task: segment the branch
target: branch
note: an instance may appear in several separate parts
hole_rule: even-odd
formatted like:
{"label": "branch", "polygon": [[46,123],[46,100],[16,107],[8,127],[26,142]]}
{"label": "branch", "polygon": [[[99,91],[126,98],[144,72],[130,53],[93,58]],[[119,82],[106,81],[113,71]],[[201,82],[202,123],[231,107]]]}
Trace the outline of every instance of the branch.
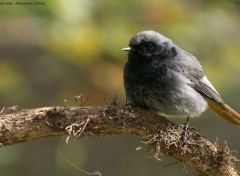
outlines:
{"label": "branch", "polygon": [[182,126],[177,125],[160,116],[141,108],[126,106],[122,107],[118,106],[104,106],[100,107],[86,106],[80,107],[49,107],[25,110],[16,113],[6,114],[0,114],[0,141],[1,147],[4,147],[25,141],[32,140],[44,137],[55,136],[70,136],[72,135],[77,137],[92,136],[99,136],[125,134],[133,134],[139,136],[145,145],[153,149],[155,158],[161,153],[174,157],[180,162],[184,163],[195,169],[200,175],[213,176],[235,176],[239,175],[239,172],[234,165],[237,160],[229,150],[227,146],[223,149],[220,149],[217,145],[210,142],[203,137],[202,133],[193,128],[188,128],[188,136],[186,140],[182,142],[181,137],[184,131]]}

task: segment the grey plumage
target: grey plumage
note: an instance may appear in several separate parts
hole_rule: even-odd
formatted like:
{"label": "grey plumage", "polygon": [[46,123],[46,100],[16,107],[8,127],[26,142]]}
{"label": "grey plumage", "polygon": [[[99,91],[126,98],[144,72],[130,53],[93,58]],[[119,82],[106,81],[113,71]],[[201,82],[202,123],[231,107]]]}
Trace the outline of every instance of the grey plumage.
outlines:
{"label": "grey plumage", "polygon": [[150,109],[164,116],[191,117],[199,116],[207,108],[207,104],[205,97],[212,99],[217,102],[223,102],[219,94],[211,84],[203,73],[201,65],[195,57],[182,49],[175,44],[169,39],[154,31],[144,31],[133,36],[129,43],[129,48],[124,48],[123,50],[128,52],[128,61],[124,68],[124,85],[128,102],[140,106]]}

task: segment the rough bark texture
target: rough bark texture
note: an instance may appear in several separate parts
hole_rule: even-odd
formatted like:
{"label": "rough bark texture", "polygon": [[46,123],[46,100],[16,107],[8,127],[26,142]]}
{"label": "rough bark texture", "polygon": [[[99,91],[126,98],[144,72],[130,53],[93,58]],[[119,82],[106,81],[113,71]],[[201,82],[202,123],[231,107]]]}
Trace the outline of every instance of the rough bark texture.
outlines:
{"label": "rough bark texture", "polygon": [[239,172],[234,165],[237,160],[228,149],[227,146],[223,149],[205,139],[199,131],[193,128],[188,128],[188,137],[184,141],[180,138],[184,132],[183,127],[175,124],[160,116],[141,108],[126,106],[122,107],[118,106],[105,106],[101,107],[85,106],[81,107],[47,107],[35,109],[23,110],[19,112],[8,114],[0,113],[0,143],[2,147],[26,141],[44,137],[55,136],[72,135],[77,137],[92,136],[114,135],[121,134],[133,134],[139,136],[144,143],[154,151],[154,156],[157,157],[160,152],[175,158],[180,162],[184,163],[195,169],[200,175],[217,176],[235,176],[239,175]]}

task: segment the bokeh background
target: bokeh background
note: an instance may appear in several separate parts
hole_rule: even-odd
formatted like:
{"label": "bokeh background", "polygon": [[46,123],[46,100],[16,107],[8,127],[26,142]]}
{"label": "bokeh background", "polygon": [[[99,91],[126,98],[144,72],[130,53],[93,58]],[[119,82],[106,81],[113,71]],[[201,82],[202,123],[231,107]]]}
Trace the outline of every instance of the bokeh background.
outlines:
{"label": "bokeh background", "polygon": [[[45,5],[23,5],[15,4],[15,0],[0,0],[0,2],[12,2],[12,5],[4,5],[0,3],[0,107],[18,105],[20,109],[48,106],[64,105],[65,99],[70,105],[74,105],[74,96],[82,93],[85,97],[89,96],[88,105],[107,105],[116,94],[120,103],[125,104],[122,71],[128,55],[120,50],[127,46],[131,36],[139,31],[151,29],[158,31],[172,39],[177,44],[197,57],[203,66],[205,73],[226,102],[240,113],[240,0],[218,1],[200,0],[196,1],[184,0],[180,1],[176,0],[96,0],[53,0],[49,1],[37,0]],[[61,155],[88,172],[99,171],[105,176],[128,176],[133,175],[144,176],[193,175],[193,171],[169,157],[161,156],[162,161],[157,161],[151,158],[152,154],[145,151],[135,151],[137,147],[141,145],[140,140],[134,136],[115,136],[91,139],[87,138],[79,140],[71,139],[67,145],[63,137],[55,137],[31,141],[0,149],[0,175],[17,176],[47,176],[86,175],[61,158]],[[212,141],[217,140],[219,145],[224,146],[225,140],[232,151],[240,151],[240,128],[226,122],[215,113],[209,110],[199,118],[191,119],[190,124],[206,132],[206,137]],[[178,123],[184,123],[185,120],[171,119]],[[17,2],[36,2],[36,0],[28,1],[21,0]]]}

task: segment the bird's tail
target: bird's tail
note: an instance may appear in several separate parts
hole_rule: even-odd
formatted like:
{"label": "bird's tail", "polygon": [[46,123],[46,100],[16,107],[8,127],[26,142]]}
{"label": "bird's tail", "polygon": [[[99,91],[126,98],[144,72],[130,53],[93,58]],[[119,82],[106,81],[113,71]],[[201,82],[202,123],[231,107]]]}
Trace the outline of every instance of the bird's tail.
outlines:
{"label": "bird's tail", "polygon": [[226,120],[236,125],[240,125],[240,114],[239,114],[226,104],[224,103],[219,103],[211,99],[207,99],[208,105],[209,107],[215,111],[222,117]]}

